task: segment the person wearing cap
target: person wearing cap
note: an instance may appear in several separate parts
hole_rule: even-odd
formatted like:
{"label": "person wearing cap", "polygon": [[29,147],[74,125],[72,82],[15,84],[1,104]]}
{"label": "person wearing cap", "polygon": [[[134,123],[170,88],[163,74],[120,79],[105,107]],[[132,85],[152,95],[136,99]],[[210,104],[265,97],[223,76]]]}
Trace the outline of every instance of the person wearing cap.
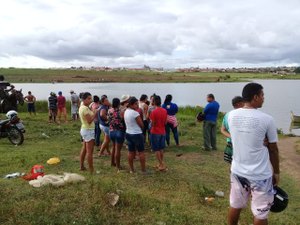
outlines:
{"label": "person wearing cap", "polygon": [[58,118],[60,123],[61,121],[61,116],[62,114],[64,118],[64,122],[67,122],[67,117],[66,102],[66,98],[63,96],[61,90],[60,92],[59,90],[57,99],[58,111]]}
{"label": "person wearing cap", "polygon": [[120,101],[120,105],[121,103],[120,108],[121,112],[124,113],[128,106],[128,100],[130,99],[130,95],[122,95]]}
{"label": "person wearing cap", "polygon": [[49,123],[53,122],[56,123],[57,123],[56,119],[57,113],[57,97],[55,93],[53,92],[51,92],[49,97],[48,100],[49,117]]}
{"label": "person wearing cap", "polygon": [[[234,150],[232,159],[230,179],[231,188],[230,193],[230,208],[228,214],[228,224],[235,225],[239,224],[239,219],[242,209],[247,207],[249,199],[251,199],[251,208],[254,218],[253,225],[268,225],[268,215],[274,200],[273,185],[278,185],[279,181],[279,153],[277,144],[278,140],[277,129],[273,118],[269,115],[260,111],[259,108],[261,108],[264,102],[264,95],[263,86],[257,83],[249,83],[243,87],[242,96],[245,102],[244,107],[229,112],[228,119],[230,134]],[[265,146],[265,140],[266,136],[268,140],[268,146]]]}
{"label": "person wearing cap", "polygon": [[[226,113],[223,119],[220,131],[226,138],[227,145],[224,151],[224,161],[230,163],[231,165],[232,160],[232,156],[233,152],[231,138],[229,130],[228,119],[228,117],[229,113]],[[235,110],[244,106],[244,101],[242,97],[240,96],[235,96],[232,100],[232,105]]]}
{"label": "person wearing cap", "polygon": [[71,116],[73,121],[78,120],[79,117],[78,112],[80,104],[80,99],[78,95],[72,90],[70,90],[71,98]]}

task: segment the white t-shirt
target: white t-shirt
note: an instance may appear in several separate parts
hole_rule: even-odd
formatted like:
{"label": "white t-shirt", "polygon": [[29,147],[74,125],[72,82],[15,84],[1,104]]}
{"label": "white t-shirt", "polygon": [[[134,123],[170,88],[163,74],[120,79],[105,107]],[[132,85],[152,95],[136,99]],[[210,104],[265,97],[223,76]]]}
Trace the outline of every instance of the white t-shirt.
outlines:
{"label": "white t-shirt", "polygon": [[233,159],[231,167],[231,172],[251,180],[263,180],[273,176],[272,167],[269,158],[269,153],[268,149],[264,144],[264,138],[268,138],[269,143],[276,143],[278,140],[276,127],[272,117],[256,109],[251,109],[239,108],[241,109],[232,110],[228,116],[228,121],[233,147]]}
{"label": "white t-shirt", "polygon": [[125,110],[124,118],[126,126],[126,133],[131,134],[140,134],[143,132],[138,124],[137,125],[136,118],[141,115],[136,111],[132,109],[129,108]]}

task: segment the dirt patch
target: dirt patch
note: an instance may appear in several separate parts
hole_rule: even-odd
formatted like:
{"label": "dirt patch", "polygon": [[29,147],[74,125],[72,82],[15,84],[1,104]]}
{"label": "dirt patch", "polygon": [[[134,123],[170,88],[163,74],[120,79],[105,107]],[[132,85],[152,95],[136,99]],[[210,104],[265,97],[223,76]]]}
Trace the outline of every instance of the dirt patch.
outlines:
{"label": "dirt patch", "polygon": [[300,183],[300,156],[296,151],[297,145],[299,145],[300,137],[288,137],[286,138],[282,138],[278,143],[281,161],[280,163],[281,169],[281,171],[284,171],[294,178],[297,182],[299,185]]}

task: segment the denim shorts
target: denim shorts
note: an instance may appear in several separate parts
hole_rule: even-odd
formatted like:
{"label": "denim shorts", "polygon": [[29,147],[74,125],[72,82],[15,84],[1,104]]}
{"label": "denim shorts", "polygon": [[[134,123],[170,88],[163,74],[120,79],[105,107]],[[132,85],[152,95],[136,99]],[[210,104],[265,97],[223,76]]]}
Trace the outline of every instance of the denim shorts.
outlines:
{"label": "denim shorts", "polygon": [[82,138],[84,142],[88,142],[95,139],[95,133],[94,129],[81,129],[80,132]]}
{"label": "denim shorts", "polygon": [[122,144],[124,143],[125,137],[125,132],[120,130],[110,130],[110,138],[113,143]]}
{"label": "denim shorts", "polygon": [[165,147],[166,136],[165,135],[155,134],[151,134],[150,138],[152,150],[155,151],[163,150]]}
{"label": "denim shorts", "polygon": [[130,134],[126,133],[126,138],[128,146],[128,151],[131,152],[135,152],[137,150],[139,152],[143,152],[144,150],[144,136],[141,132],[141,134]]}
{"label": "denim shorts", "polygon": [[109,135],[109,126],[104,126],[100,124],[100,129],[106,134],[104,135]]}

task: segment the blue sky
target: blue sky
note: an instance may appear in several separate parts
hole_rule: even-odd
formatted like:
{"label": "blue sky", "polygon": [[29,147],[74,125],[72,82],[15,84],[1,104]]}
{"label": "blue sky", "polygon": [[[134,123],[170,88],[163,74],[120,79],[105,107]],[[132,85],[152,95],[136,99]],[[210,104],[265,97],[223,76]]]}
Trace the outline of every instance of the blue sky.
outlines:
{"label": "blue sky", "polygon": [[0,67],[58,67],[85,66],[140,67],[145,64],[155,67],[166,67],[171,68],[196,66],[205,67],[241,67],[245,66],[254,67],[260,66],[299,65],[300,59],[300,19],[300,1],[294,0],[254,0],[250,1],[230,0],[225,1],[213,0],[164,0],[138,1],[116,0],[112,1],[95,0],[11,0],[2,3],[0,10]]}

